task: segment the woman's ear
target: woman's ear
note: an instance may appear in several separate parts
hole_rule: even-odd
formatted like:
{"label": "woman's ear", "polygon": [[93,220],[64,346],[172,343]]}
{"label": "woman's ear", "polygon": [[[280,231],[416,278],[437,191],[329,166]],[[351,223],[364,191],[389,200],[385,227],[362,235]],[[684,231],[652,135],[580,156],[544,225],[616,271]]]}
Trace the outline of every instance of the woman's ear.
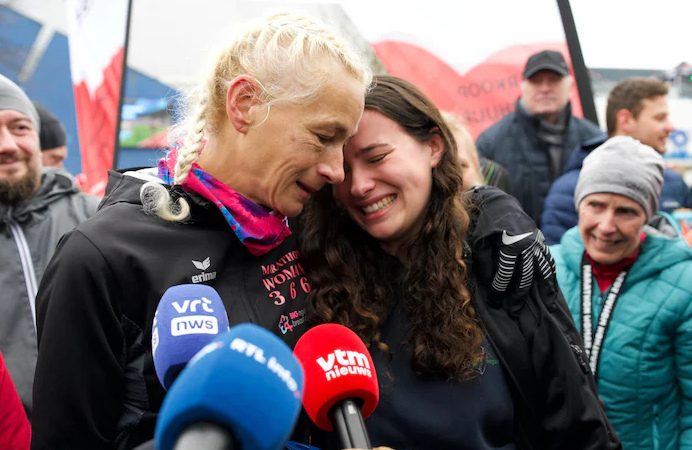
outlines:
{"label": "woman's ear", "polygon": [[442,137],[438,132],[434,132],[431,139],[427,143],[431,149],[431,168],[435,168],[439,163],[444,155],[445,147],[444,141]]}
{"label": "woman's ear", "polygon": [[263,106],[260,100],[262,89],[258,81],[248,75],[240,75],[231,81],[227,90],[226,103],[226,114],[234,128],[239,132],[246,133],[253,124],[253,114],[259,106]]}

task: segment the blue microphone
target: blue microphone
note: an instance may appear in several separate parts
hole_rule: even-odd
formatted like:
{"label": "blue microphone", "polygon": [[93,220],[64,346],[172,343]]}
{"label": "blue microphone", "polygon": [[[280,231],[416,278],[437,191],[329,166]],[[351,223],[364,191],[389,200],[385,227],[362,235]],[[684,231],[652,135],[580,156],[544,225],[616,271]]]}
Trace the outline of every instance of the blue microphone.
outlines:
{"label": "blue microphone", "polygon": [[303,388],[303,374],[302,367],[286,344],[270,332],[254,324],[241,324],[216,338],[193,357],[172,386],[164,400],[156,423],[155,440],[157,450],[245,449],[250,450],[282,450],[294,427],[300,411]]}
{"label": "blue microphone", "polygon": [[200,350],[220,334],[229,330],[229,323],[225,308],[217,291],[209,286],[198,284],[185,284],[170,287],[161,298],[155,314],[152,333],[152,353],[157,376],[162,386],[168,390],[175,379],[191,358]]}

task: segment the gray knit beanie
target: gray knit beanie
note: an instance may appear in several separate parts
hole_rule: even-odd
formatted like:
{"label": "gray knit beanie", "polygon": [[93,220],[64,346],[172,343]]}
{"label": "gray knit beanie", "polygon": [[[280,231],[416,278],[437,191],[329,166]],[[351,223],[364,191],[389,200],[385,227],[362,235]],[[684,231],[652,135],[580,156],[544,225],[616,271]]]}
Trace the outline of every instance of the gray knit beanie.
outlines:
{"label": "gray knit beanie", "polygon": [[40,132],[40,120],[37,111],[28,97],[22,89],[8,78],[0,74],[0,110],[4,110],[9,109],[17,111],[26,115],[33,122],[37,132]]}
{"label": "gray knit beanie", "polygon": [[629,136],[617,136],[609,139],[603,144],[594,150],[585,158],[575,191],[575,205],[578,211],[580,202],[588,195],[596,193],[609,193],[618,194],[631,199],[640,204],[646,213],[647,221],[658,212],[660,195],[662,190],[664,169],[662,156],[652,148]]}

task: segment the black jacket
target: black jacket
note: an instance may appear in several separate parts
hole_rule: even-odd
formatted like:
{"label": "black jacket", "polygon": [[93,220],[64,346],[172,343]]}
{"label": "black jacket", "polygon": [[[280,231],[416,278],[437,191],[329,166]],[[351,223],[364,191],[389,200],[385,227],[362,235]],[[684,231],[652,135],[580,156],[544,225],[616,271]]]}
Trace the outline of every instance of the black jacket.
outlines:
{"label": "black jacket", "polygon": [[480,157],[487,158],[508,168],[511,180],[511,192],[518,200],[529,216],[540,226],[540,220],[546,195],[553,181],[561,175],[572,153],[581,143],[602,133],[597,126],[586,120],[571,115],[571,105],[567,106],[568,121],[560,166],[560,173],[552,174],[548,146],[539,140],[537,134],[540,119],[528,115],[517,105],[514,112],[509,113],[498,122],[483,132],[477,139],[476,143]]}
{"label": "black jacket", "polygon": [[[237,238],[215,205],[195,195],[184,194],[191,204],[191,222],[171,223],[143,212],[138,192],[145,181],[136,177],[143,175],[111,172],[106,195],[97,213],[63,238],[44,275],[36,302],[39,350],[34,389],[33,450],[132,448],[153,437],[155,420],[165,394],[155,374],[151,352],[151,330],[154,313],[162,295],[170,286],[198,281],[214,287],[223,299],[231,325],[251,321],[272,331],[292,347],[304,331],[304,303],[309,289],[295,244],[296,232],[264,256],[252,256]],[[202,272],[193,261],[209,267]]]}
{"label": "black jacket", "polygon": [[496,268],[503,230],[513,236],[535,230],[535,225],[523,211],[515,199],[492,187],[480,187],[473,190],[472,202],[475,206],[468,241],[470,251],[467,257],[474,306],[487,335],[510,379],[515,407],[515,429],[518,449],[535,449],[616,450],[622,447],[599,402],[594,380],[582,350],[583,344],[553,273],[549,282],[536,275],[528,295],[497,297],[491,293],[489,287]]}

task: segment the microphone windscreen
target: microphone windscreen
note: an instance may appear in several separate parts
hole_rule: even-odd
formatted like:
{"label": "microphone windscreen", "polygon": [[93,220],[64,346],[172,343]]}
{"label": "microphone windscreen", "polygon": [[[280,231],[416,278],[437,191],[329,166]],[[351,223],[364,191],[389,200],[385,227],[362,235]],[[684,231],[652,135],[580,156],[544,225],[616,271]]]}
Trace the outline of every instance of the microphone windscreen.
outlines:
{"label": "microphone windscreen", "polygon": [[294,349],[294,354],[301,363],[305,374],[305,391],[303,397],[303,407],[316,425],[324,430],[333,431],[333,426],[329,418],[329,412],[336,403],[347,398],[360,399],[363,403],[361,413],[365,419],[375,410],[379,400],[379,387],[371,355],[362,340],[350,329],[338,324],[323,324],[308,330],[298,341]]}
{"label": "microphone windscreen", "polygon": [[168,390],[176,377],[194,355],[221,333],[228,331],[229,323],[225,308],[217,291],[209,286],[198,284],[185,284],[170,287],[161,298],[155,314],[152,332],[152,352],[156,374],[162,386]]}
{"label": "microphone windscreen", "polygon": [[168,450],[172,449],[183,430],[195,422],[212,422],[231,431],[243,449],[272,450],[281,450],[295,426],[301,407],[301,396],[303,389],[303,370],[287,345],[269,331],[253,324],[242,324],[219,336],[195,355],[178,377],[165,398],[156,423],[155,438],[158,450]]}

